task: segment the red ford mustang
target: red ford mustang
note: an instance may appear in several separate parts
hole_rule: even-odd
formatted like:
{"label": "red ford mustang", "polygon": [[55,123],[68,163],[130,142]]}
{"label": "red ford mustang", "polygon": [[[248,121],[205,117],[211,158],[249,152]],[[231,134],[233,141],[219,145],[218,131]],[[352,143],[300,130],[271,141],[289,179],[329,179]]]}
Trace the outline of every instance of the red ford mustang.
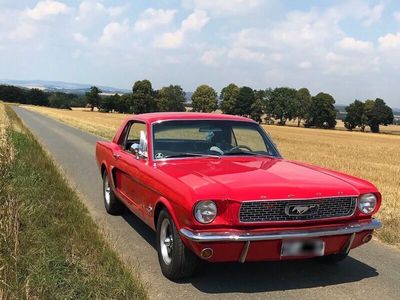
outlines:
{"label": "red ford mustang", "polygon": [[373,230],[380,227],[381,223],[372,217],[380,207],[381,195],[372,183],[348,175],[307,164],[283,159],[268,135],[258,124],[248,118],[218,114],[187,113],[154,113],[133,116],[124,121],[112,142],[97,142],[96,156],[103,180],[104,204],[109,214],[119,214],[125,205],[156,232],[158,256],[163,274],[172,280],[192,275],[200,259],[216,262],[236,261],[240,262],[295,259],[319,257],[328,262],[337,262],[345,258],[350,250],[371,240]]}

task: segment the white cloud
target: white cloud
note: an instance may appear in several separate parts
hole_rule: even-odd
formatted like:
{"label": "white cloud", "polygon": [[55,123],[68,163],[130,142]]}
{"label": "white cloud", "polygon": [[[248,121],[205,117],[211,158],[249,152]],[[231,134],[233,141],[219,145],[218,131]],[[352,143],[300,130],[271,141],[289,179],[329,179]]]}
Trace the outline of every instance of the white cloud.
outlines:
{"label": "white cloud", "polygon": [[189,9],[201,10],[205,10],[210,14],[220,16],[229,16],[236,15],[245,14],[257,8],[262,4],[263,0],[213,0],[183,0],[183,6]]}
{"label": "white cloud", "polygon": [[310,69],[312,67],[312,63],[309,61],[303,61],[299,63],[298,66],[301,69]]}
{"label": "white cloud", "polygon": [[200,59],[203,63],[210,66],[214,66],[218,65],[218,60],[222,58],[226,51],[224,48],[219,48],[217,49],[213,49],[205,51],[202,55]]}
{"label": "white cloud", "polygon": [[263,53],[252,51],[248,49],[244,48],[232,48],[228,53],[228,57],[232,59],[237,59],[252,62],[263,62],[265,59],[265,54]]}
{"label": "white cloud", "polygon": [[148,8],[150,9],[147,9],[143,12],[134,26],[135,31],[144,31],[152,28],[159,25],[166,25],[171,23],[176,13],[176,10],[167,10],[159,9],[157,10],[152,8]]}
{"label": "white cloud", "polygon": [[341,40],[338,43],[339,48],[346,50],[361,51],[367,51],[372,49],[373,47],[372,43],[367,41],[357,40],[351,37],[346,37]]}
{"label": "white cloud", "polygon": [[393,17],[394,17],[396,21],[400,22],[400,11],[397,11],[393,13]]}
{"label": "white cloud", "polygon": [[400,33],[394,34],[390,33],[386,35],[378,38],[379,46],[381,50],[400,50]]}
{"label": "white cloud", "polygon": [[183,43],[184,34],[183,31],[179,30],[178,31],[165,33],[158,38],[155,43],[157,47],[161,48],[172,49],[180,47]]}
{"label": "white cloud", "polygon": [[347,76],[351,75],[360,74],[368,70],[368,72],[375,71],[379,68],[379,57],[372,55],[367,55],[363,56],[357,55],[346,55],[337,53],[330,51],[325,55],[326,63],[325,70],[328,74],[332,73],[343,76]]}
{"label": "white cloud", "polygon": [[79,21],[84,21],[90,19],[96,18],[99,16],[103,15],[111,17],[116,17],[120,15],[125,11],[125,7],[124,6],[120,6],[108,7],[103,4],[102,3],[95,0],[85,0],[80,3],[78,10],[78,13],[76,19]]}
{"label": "white cloud", "polygon": [[370,26],[379,21],[381,18],[384,8],[384,4],[382,3],[380,3],[371,8],[367,8],[365,9],[364,18],[363,24],[366,26]]}
{"label": "white cloud", "polygon": [[181,26],[177,31],[173,32],[168,32],[163,34],[156,39],[155,43],[156,47],[163,48],[170,48],[168,49],[178,48],[183,45],[184,40],[187,33],[191,31],[200,31],[208,23],[209,19],[208,14],[204,11],[196,10],[185,19],[182,21]]}
{"label": "white cloud", "polygon": [[56,1],[50,0],[45,0],[37,3],[35,7],[31,9],[26,9],[25,14],[29,17],[34,20],[41,20],[51,16],[54,16],[62,14],[67,12],[68,8],[64,3]]}
{"label": "white cloud", "polygon": [[103,32],[99,40],[100,44],[104,45],[105,46],[117,46],[124,42],[126,37],[128,37],[129,33],[129,26],[127,23],[111,22],[104,27]]}
{"label": "white cloud", "polygon": [[8,38],[12,40],[24,40],[33,39],[36,35],[38,31],[37,27],[35,25],[28,23],[21,23],[14,29],[8,34]]}
{"label": "white cloud", "polygon": [[[379,58],[375,50],[372,42],[355,39],[346,35],[340,26],[340,22],[345,16],[338,12],[345,10],[336,7],[332,7],[324,10],[313,9],[307,12],[294,11],[287,13],[285,18],[275,22],[271,22],[268,28],[255,27],[240,30],[234,37],[228,56],[233,59],[262,63],[266,63],[273,68],[283,68],[290,73],[294,65],[301,69],[311,69],[315,72],[330,74],[345,75],[361,73],[367,70],[377,70]],[[346,8],[347,13],[351,11]]]}
{"label": "white cloud", "polygon": [[84,35],[80,33],[74,33],[73,36],[74,40],[80,43],[86,43],[88,42],[88,38]]}
{"label": "white cloud", "polygon": [[201,10],[197,10],[191,14],[184,20],[182,22],[181,30],[184,32],[191,30],[195,31],[199,31],[208,23],[209,19],[209,18],[206,12]]}

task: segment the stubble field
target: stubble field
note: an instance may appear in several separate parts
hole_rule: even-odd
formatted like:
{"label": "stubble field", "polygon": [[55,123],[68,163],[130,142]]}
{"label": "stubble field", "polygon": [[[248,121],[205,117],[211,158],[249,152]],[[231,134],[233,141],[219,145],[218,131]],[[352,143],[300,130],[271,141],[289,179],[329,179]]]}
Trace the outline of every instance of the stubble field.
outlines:
{"label": "stubble field", "polygon": [[[325,130],[300,128],[287,126],[285,127],[269,125],[263,126],[272,137],[284,157],[290,159],[303,161],[340,171],[371,181],[376,185],[383,195],[383,203],[380,211],[377,216],[383,221],[384,227],[377,232],[377,237],[385,242],[399,246],[400,240],[400,136],[396,135],[363,133],[359,132],[350,132],[339,130]],[[70,125],[100,136],[111,139],[114,135],[122,120],[128,116],[123,114],[102,113],[83,110],[68,111],[43,107],[25,106],[31,110],[36,111]],[[395,131],[400,126],[391,126]]]}

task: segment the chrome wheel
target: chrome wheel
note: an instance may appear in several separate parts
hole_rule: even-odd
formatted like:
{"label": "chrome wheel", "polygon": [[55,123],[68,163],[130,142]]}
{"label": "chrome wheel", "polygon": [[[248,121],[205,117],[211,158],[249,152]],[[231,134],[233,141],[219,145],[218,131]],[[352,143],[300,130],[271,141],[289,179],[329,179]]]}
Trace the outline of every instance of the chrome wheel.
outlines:
{"label": "chrome wheel", "polygon": [[165,264],[169,265],[170,264],[172,260],[173,240],[173,234],[171,224],[169,220],[165,218],[162,222],[161,226],[160,235],[160,246],[162,257],[165,263]]}
{"label": "chrome wheel", "polygon": [[104,197],[107,205],[110,205],[111,197],[111,189],[109,183],[108,176],[106,176],[104,182]]}

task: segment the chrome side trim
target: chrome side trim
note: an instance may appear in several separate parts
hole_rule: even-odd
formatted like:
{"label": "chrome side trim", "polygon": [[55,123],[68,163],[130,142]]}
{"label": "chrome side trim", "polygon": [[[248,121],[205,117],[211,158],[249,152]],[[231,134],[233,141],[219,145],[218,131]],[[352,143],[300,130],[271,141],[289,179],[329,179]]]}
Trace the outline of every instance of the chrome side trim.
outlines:
{"label": "chrome side trim", "polygon": [[280,231],[262,232],[264,233],[244,231],[236,232],[232,232],[192,231],[185,228],[180,229],[180,233],[183,237],[195,242],[238,242],[257,241],[276,240],[296,238],[307,238],[329,236],[352,234],[368,230],[372,230],[380,228],[382,224],[379,220],[375,219],[363,222],[362,221],[332,228],[315,230],[300,230]]}

